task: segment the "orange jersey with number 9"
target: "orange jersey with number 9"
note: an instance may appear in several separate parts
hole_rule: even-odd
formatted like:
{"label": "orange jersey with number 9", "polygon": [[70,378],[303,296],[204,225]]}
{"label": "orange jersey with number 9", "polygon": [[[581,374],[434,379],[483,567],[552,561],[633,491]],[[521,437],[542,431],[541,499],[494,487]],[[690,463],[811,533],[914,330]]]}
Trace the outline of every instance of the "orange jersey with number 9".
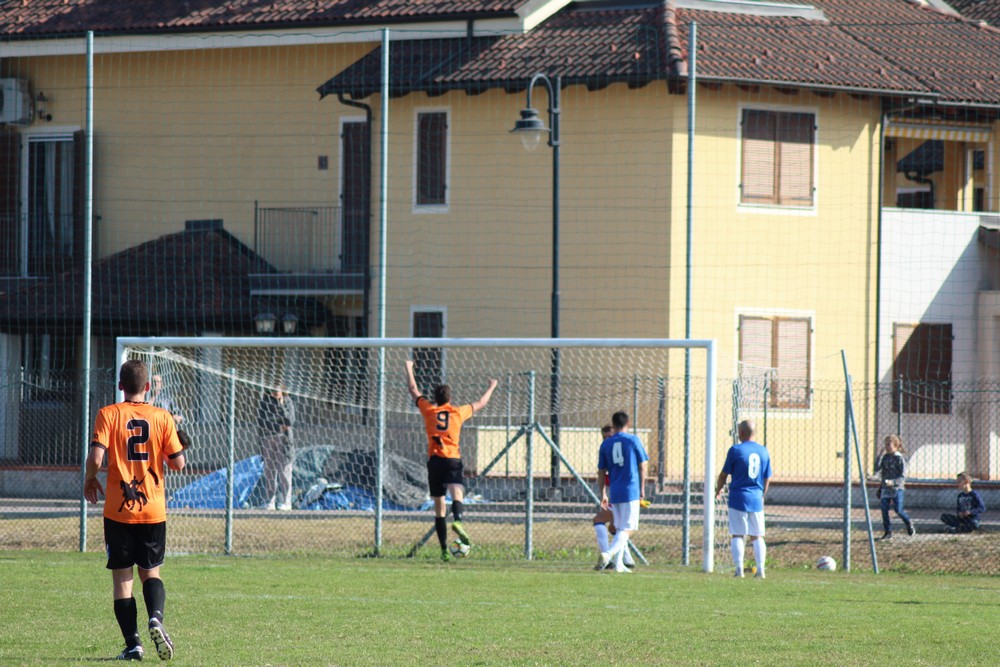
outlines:
{"label": "orange jersey with number 9", "polygon": [[167,518],[163,476],[165,460],[181,453],[182,447],[177,435],[174,420],[166,410],[143,403],[125,402],[103,407],[98,413],[90,445],[106,448],[108,470],[103,517],[122,523],[143,524],[161,523]]}
{"label": "orange jersey with number 9", "polygon": [[461,458],[459,445],[462,423],[473,415],[473,409],[471,405],[466,405],[456,408],[449,403],[441,406],[437,406],[421,395],[416,399],[416,404],[424,419],[425,427],[428,438],[428,457],[434,456],[454,459]]}

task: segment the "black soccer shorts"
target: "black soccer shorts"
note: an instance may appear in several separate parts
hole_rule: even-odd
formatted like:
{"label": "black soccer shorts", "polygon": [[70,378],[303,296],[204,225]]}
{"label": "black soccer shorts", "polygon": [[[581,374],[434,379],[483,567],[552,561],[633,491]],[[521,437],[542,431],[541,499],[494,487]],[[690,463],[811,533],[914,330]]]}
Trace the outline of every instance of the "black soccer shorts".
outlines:
{"label": "black soccer shorts", "polygon": [[444,458],[433,456],[428,459],[427,465],[428,473],[428,484],[431,497],[442,497],[446,495],[446,486],[452,484],[464,485],[464,467],[461,459]]}
{"label": "black soccer shorts", "polygon": [[105,518],[104,524],[105,547],[108,560],[106,569],[121,569],[130,568],[134,565],[147,570],[161,566],[164,560],[166,539],[166,522],[151,524],[129,524],[118,522]]}

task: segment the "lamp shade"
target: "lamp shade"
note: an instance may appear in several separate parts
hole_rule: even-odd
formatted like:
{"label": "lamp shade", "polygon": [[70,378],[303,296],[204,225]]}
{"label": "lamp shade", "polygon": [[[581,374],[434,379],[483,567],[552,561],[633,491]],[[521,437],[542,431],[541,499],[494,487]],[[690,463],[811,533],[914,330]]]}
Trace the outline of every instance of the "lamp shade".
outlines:
{"label": "lamp shade", "polygon": [[521,119],[515,122],[515,125],[511,132],[516,133],[520,136],[523,146],[529,151],[534,151],[541,142],[542,135],[549,132],[549,130],[538,116],[538,111],[531,107],[521,110]]}

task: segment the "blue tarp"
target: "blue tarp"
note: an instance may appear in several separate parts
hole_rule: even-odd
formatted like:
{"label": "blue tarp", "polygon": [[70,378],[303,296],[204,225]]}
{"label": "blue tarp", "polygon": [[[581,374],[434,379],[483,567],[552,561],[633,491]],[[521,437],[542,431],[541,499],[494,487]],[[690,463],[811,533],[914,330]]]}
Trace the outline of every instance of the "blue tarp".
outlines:
{"label": "blue tarp", "polygon": [[[205,475],[172,493],[167,504],[170,509],[224,509],[226,505],[226,489],[228,469],[223,468]],[[304,503],[301,497],[294,498],[293,504],[297,509],[312,510],[359,510],[374,511],[375,496],[372,490],[364,487],[346,484],[341,487],[338,483],[325,490],[315,501]],[[260,501],[260,491],[253,493],[263,472],[262,456],[256,455],[238,462],[234,466],[234,507],[241,508],[256,506]],[[312,485],[322,478],[323,462],[328,460],[332,449],[326,446],[302,449],[296,452],[296,467],[293,485],[298,490]],[[383,510],[426,511],[433,507],[433,501],[427,496],[418,506],[399,504],[383,494]],[[481,496],[471,495],[464,500],[466,504],[487,502]],[[415,494],[411,492],[404,497],[411,498]],[[449,496],[445,502],[452,502]]]}
{"label": "blue tarp", "polygon": [[[226,489],[228,468],[222,468],[206,475],[172,493],[167,504],[168,508],[222,509],[226,508]],[[262,458],[258,455],[238,462],[234,465],[234,507],[243,507],[247,502],[263,471]]]}

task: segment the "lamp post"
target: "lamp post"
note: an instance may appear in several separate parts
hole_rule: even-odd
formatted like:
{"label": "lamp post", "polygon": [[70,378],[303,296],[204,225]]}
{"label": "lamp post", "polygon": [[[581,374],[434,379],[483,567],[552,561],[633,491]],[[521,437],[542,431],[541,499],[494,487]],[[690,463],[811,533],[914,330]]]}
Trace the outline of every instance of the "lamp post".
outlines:
{"label": "lamp post", "polygon": [[[559,159],[560,139],[559,126],[561,109],[560,100],[561,77],[555,77],[554,83],[546,74],[539,72],[532,77],[527,88],[526,108],[520,112],[521,116],[511,131],[519,135],[525,148],[530,151],[534,150],[540,142],[543,134],[548,134],[548,146],[552,148],[552,254],[551,339],[559,338]],[[551,348],[551,392],[550,399],[552,440],[558,447],[559,443],[560,352],[559,348]],[[532,89],[540,81],[548,92],[549,105],[548,110],[549,128],[546,128],[536,109],[532,107]],[[551,458],[551,487],[559,487],[559,458],[553,450]]]}

